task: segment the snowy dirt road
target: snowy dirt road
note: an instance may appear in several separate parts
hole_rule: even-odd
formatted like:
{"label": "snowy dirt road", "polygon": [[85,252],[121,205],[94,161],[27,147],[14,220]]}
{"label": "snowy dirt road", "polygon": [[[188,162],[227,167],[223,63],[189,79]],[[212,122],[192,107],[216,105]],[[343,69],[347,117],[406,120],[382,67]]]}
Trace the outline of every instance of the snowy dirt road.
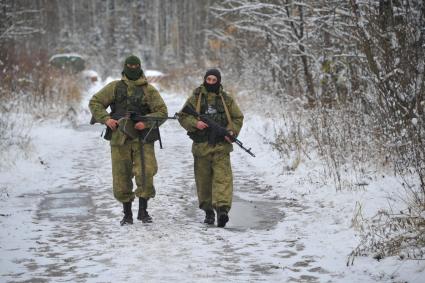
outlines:
{"label": "snowy dirt road", "polygon": [[[155,221],[151,224],[144,224],[136,220],[134,225],[121,227],[118,223],[122,216],[121,206],[112,196],[109,145],[98,136],[102,128],[82,125],[75,130],[79,138],[84,138],[85,142],[70,145],[55,153],[51,161],[66,160],[69,167],[60,172],[46,165],[44,182],[50,184],[46,191],[39,194],[28,193],[19,196],[24,203],[33,200],[37,205],[23,212],[25,231],[18,226],[16,235],[12,232],[2,238],[2,244],[6,254],[11,255],[10,262],[2,267],[1,281],[8,282],[149,282],[180,281],[184,282],[237,281],[255,281],[278,282],[285,278],[294,282],[318,282],[327,271],[315,264],[314,255],[303,255],[290,266],[283,266],[284,262],[298,255],[306,247],[295,234],[282,234],[275,229],[277,224],[285,219],[287,213],[303,213],[304,207],[294,199],[273,198],[269,199],[262,197],[263,192],[271,189],[259,175],[255,174],[241,153],[233,156],[235,198],[228,225],[222,229],[203,224],[203,212],[198,209],[193,176],[193,161],[190,151],[191,143],[176,121],[169,121],[162,128],[164,149],[156,151],[160,170],[155,180],[157,195],[150,203],[150,211]],[[166,97],[171,114],[182,105],[182,98]],[[15,238],[16,245],[8,248],[7,237]],[[251,201],[240,197],[241,192],[251,196]],[[137,206],[133,207],[133,213],[137,213]],[[2,224],[7,227],[8,218]]]}

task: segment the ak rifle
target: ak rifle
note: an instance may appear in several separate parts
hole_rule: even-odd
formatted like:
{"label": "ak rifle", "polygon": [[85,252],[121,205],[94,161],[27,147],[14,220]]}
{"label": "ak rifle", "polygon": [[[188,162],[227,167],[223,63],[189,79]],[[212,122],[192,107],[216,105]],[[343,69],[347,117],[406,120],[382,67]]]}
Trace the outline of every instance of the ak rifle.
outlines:
{"label": "ak rifle", "polygon": [[[123,113],[110,113],[111,119],[118,121],[119,126],[118,128],[128,136],[133,139],[138,138],[142,143],[146,143],[148,139],[154,135],[157,137],[154,139],[159,141],[160,147],[162,150],[162,142],[159,129],[159,123],[169,119],[177,119],[176,115],[172,117],[162,117],[144,116],[136,112],[132,111],[128,111]],[[141,131],[134,129],[134,125],[138,122],[154,122],[154,126],[150,128],[147,128]],[[106,130],[104,138],[108,140],[110,139],[112,134],[112,130],[106,125]],[[94,124],[98,121],[96,121],[93,116],[90,121],[90,124]],[[127,121],[131,121],[133,123],[127,123]]]}
{"label": "ak rifle", "polygon": [[248,149],[243,146],[243,143],[234,136],[225,128],[221,126],[216,122],[204,114],[200,114],[193,109],[188,103],[182,110],[181,112],[198,118],[203,122],[208,125],[210,132],[208,138],[208,144],[212,145],[215,144],[218,137],[228,137],[231,141],[235,143],[246,152],[255,158],[255,155],[251,152],[251,148]]}

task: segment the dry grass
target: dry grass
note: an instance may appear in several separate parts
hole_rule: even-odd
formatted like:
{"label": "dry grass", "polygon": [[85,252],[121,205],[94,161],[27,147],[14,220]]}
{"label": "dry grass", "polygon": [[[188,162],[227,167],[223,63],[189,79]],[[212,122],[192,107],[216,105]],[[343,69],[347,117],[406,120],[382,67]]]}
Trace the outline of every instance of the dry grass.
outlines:
{"label": "dry grass", "polygon": [[[284,161],[293,159],[293,164],[282,164],[282,169],[286,171],[296,170],[299,164],[300,156],[308,158],[310,154],[318,154],[320,159],[315,159],[315,162],[323,161],[323,175],[328,180],[332,180],[338,190],[355,190],[367,188],[369,182],[376,177],[377,172],[397,172],[404,181],[405,191],[399,193],[406,208],[402,211],[395,212],[382,209],[372,218],[363,218],[361,203],[357,203],[352,221],[352,227],[360,232],[362,241],[350,255],[347,264],[353,264],[355,256],[372,256],[378,260],[388,256],[397,256],[403,259],[423,259],[425,254],[425,193],[413,162],[408,167],[407,157],[412,158],[411,154],[403,158],[394,155],[388,148],[379,126],[374,116],[363,113],[361,107],[356,107],[354,103],[333,108],[317,107],[313,109],[299,110],[295,112],[282,108],[281,121],[282,125],[275,130],[275,135],[269,142],[274,150],[278,151]],[[398,160],[404,165],[404,171],[398,169],[394,160]]]}
{"label": "dry grass", "polygon": [[1,156],[0,167],[8,166],[13,164],[15,159],[22,157],[26,158],[30,155],[31,145],[30,131],[34,121],[41,119],[56,119],[65,115],[69,108],[81,99],[81,93],[80,84],[76,76],[48,66],[47,56],[33,57],[27,57],[23,56],[16,60],[7,60],[3,58],[1,67],[5,70],[0,77],[0,82],[1,86],[0,91],[0,131],[3,133],[0,139],[0,148]]}
{"label": "dry grass", "polygon": [[362,232],[362,238],[361,242],[352,252],[348,258],[347,265],[353,265],[355,257],[372,255],[378,261],[388,256],[397,256],[401,259],[423,259],[425,254],[425,218],[415,213],[410,209],[396,213],[392,213],[386,210],[380,210],[373,218],[366,220],[363,219],[358,225],[358,229]]}

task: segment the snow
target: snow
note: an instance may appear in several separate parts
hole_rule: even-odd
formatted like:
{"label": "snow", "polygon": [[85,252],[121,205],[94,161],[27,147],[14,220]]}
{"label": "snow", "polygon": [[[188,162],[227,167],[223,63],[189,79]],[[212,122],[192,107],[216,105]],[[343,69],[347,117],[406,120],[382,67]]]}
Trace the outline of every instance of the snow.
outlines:
{"label": "snow", "polygon": [[414,126],[417,126],[418,121],[417,118],[412,118],[412,121],[411,121]]}
{"label": "snow", "polygon": [[[61,282],[65,281],[76,282],[218,282],[222,281],[239,282],[257,281],[270,282],[423,282],[425,275],[425,261],[403,260],[393,257],[377,261],[370,257],[356,257],[353,265],[347,266],[348,256],[360,241],[355,221],[356,217],[370,217],[390,203],[395,211],[404,206],[396,196],[403,189],[399,178],[386,175],[369,181],[367,186],[337,191],[334,185],[323,176],[323,165],[313,155],[310,161],[302,156],[297,170],[285,170],[292,160],[283,160],[263,142],[263,136],[272,134],[278,120],[266,119],[263,115],[245,111],[245,123],[239,139],[257,155],[253,158],[235,145],[232,160],[234,176],[234,203],[226,229],[204,226],[202,212],[197,208],[190,140],[176,121],[167,121],[162,127],[163,150],[156,148],[159,170],[155,180],[158,195],[149,202],[149,211],[155,221],[151,224],[143,224],[136,220],[134,225],[121,227],[122,207],[113,199],[109,144],[100,137],[103,125],[89,126],[88,101],[91,95],[114,78],[92,86],[82,101],[78,128],[73,128],[65,123],[46,121],[35,124],[30,133],[33,140],[34,151],[30,160],[18,160],[16,166],[0,173],[0,282]],[[180,109],[186,98],[184,94],[161,92],[171,116]],[[137,207],[133,205],[133,213],[137,213]]]}
{"label": "snow", "polygon": [[94,77],[98,78],[99,76],[97,72],[93,70],[85,70],[83,71],[82,72],[82,76],[88,78]]}
{"label": "snow", "polygon": [[164,76],[164,73],[161,72],[156,70],[147,70],[144,72],[146,77],[160,77]]}

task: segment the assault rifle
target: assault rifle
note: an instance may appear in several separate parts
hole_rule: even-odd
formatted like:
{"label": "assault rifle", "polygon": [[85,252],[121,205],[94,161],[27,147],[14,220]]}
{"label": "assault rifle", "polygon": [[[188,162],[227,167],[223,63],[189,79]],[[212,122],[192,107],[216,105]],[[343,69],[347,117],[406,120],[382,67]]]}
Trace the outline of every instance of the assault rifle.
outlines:
{"label": "assault rifle", "polygon": [[193,109],[193,107],[188,104],[182,109],[181,113],[182,112],[194,116],[198,118],[202,121],[207,124],[210,131],[208,138],[208,144],[212,145],[216,143],[217,138],[222,137],[228,137],[231,141],[235,143],[246,152],[255,158],[255,155],[251,152],[251,148],[248,149],[244,147],[242,142],[235,137],[225,128],[221,126],[216,122],[204,114],[200,114]]}
{"label": "assault rifle", "polygon": [[[119,129],[128,136],[133,139],[138,137],[142,143],[146,143],[146,142],[158,140],[162,150],[162,142],[159,129],[159,123],[169,119],[177,119],[177,116],[169,117],[161,117],[143,116],[137,113],[138,112],[133,112],[129,111],[122,115],[112,115],[111,118],[119,121]],[[134,125],[138,122],[154,122],[154,126],[148,129],[145,129],[141,131],[134,129]]]}
{"label": "assault rifle", "polygon": [[[132,111],[121,113],[111,113],[111,118],[118,121],[118,129],[132,139],[139,138],[141,142],[145,143],[154,141],[158,140],[162,150],[162,142],[159,129],[159,123],[165,120],[172,119],[177,119],[176,115],[172,117],[161,117],[143,116],[136,112]],[[147,128],[141,131],[134,129],[134,125],[138,122],[154,122],[154,126],[150,128]],[[112,130],[108,127],[106,127],[106,131],[104,137],[105,139],[109,140],[112,134]],[[95,124],[96,120],[92,116],[90,124]]]}

